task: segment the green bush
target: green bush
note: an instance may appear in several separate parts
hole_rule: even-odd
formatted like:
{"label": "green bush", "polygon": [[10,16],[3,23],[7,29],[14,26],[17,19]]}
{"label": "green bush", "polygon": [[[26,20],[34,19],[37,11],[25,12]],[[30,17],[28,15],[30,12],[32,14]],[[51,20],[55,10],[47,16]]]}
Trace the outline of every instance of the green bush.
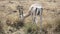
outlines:
{"label": "green bush", "polygon": [[39,33],[39,29],[40,29],[36,24],[30,23],[26,23],[24,27],[25,29],[25,34],[38,34]]}

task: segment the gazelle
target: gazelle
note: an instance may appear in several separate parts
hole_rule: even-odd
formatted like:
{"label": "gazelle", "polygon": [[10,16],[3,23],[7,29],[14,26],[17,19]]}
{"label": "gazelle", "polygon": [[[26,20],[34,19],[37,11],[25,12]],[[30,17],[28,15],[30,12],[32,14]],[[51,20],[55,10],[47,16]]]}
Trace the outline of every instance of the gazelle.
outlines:
{"label": "gazelle", "polygon": [[42,34],[42,6],[40,4],[36,3],[37,4],[32,4],[30,8],[29,7],[30,14],[29,12],[29,16],[31,13],[33,22],[31,23],[36,23],[36,25],[38,21],[37,18],[38,18],[37,15],[40,15],[40,33]]}
{"label": "gazelle", "polygon": [[30,8],[29,9],[30,13],[33,17],[32,16],[33,22],[37,23],[38,22],[37,17],[37,15],[40,15],[41,17],[42,11],[42,6],[40,4],[36,3],[37,4],[32,4]]}

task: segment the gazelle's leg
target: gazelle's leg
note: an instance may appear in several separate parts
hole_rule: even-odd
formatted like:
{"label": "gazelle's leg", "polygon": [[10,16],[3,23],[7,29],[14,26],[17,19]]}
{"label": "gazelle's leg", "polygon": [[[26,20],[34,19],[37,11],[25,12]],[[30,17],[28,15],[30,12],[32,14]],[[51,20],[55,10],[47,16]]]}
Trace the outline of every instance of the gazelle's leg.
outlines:
{"label": "gazelle's leg", "polygon": [[38,19],[37,15],[38,9],[37,7],[35,13],[35,17],[36,25],[38,22],[38,20],[37,17]]}

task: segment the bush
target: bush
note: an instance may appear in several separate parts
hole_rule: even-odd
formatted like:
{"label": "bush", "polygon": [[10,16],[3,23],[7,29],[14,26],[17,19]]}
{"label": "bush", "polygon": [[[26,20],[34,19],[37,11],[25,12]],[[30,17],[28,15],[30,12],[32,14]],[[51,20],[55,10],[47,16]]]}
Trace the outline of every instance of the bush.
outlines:
{"label": "bush", "polygon": [[30,23],[26,23],[24,27],[25,29],[25,34],[39,34],[39,29],[40,29],[36,24]]}

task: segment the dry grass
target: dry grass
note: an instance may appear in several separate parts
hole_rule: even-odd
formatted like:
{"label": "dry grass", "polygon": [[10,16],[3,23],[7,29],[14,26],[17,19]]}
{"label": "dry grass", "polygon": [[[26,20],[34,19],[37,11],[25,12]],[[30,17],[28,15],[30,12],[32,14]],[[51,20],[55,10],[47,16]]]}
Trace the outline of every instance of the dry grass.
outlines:
{"label": "dry grass", "polygon": [[[20,21],[22,20],[19,19],[19,13],[18,10],[16,9],[17,5],[22,5],[24,9],[24,13],[27,13],[28,12],[29,7],[32,4],[35,3],[35,1],[33,2],[33,1],[28,1],[28,2],[11,1],[13,2],[12,5],[11,2],[5,1],[2,2],[2,1],[0,1],[0,6],[2,6],[5,5],[5,8],[4,7],[0,7],[0,20],[2,24],[4,25],[1,27],[0,28],[3,29],[6,32],[6,31],[9,31],[10,28],[14,28],[12,30],[16,28],[18,28],[17,26],[19,26],[19,29],[17,29],[17,32],[20,28],[22,28],[22,27],[20,27],[20,26],[22,23]],[[55,4],[53,1],[52,2],[49,2],[47,0],[40,0],[36,2],[42,3],[42,5],[44,9],[43,9],[43,24],[42,24],[43,28],[42,28],[43,32],[47,32],[47,34],[52,34],[50,32],[52,32],[54,34],[54,33],[60,34],[58,32],[60,32],[60,16],[57,13],[60,13],[58,12],[60,8],[59,2],[58,2],[59,0],[56,0]],[[39,23],[37,24],[38,26],[36,26],[36,24],[31,24],[31,21],[33,21],[31,20],[31,16],[28,17],[23,22],[27,24],[24,24],[23,30],[25,28],[25,31],[26,33],[30,33],[31,34],[30,32],[34,32],[32,34],[34,34],[39,31],[39,26],[41,25]],[[11,27],[11,26],[7,26],[13,24],[14,25],[14,27]],[[14,24],[17,24],[17,25],[14,25]],[[32,30],[32,31],[29,31],[29,30]],[[16,32],[16,31],[13,31],[13,32]],[[41,1],[41,2],[39,2],[39,1]],[[15,13],[14,11],[16,11]],[[8,23],[8,25],[6,23]],[[28,3],[28,2],[30,2]],[[5,8],[7,8],[5,9]],[[2,27],[4,27],[2,28]],[[10,34],[12,34],[10,33]],[[39,18],[38,18],[39,19]],[[40,22],[40,21],[39,21]],[[15,27],[16,26],[16,27]],[[9,27],[10,27],[10,28]],[[0,30],[1,31],[1,30]],[[24,32],[24,31],[23,31]],[[29,31],[29,32],[28,31]],[[38,33],[37,34],[38,34]]]}

